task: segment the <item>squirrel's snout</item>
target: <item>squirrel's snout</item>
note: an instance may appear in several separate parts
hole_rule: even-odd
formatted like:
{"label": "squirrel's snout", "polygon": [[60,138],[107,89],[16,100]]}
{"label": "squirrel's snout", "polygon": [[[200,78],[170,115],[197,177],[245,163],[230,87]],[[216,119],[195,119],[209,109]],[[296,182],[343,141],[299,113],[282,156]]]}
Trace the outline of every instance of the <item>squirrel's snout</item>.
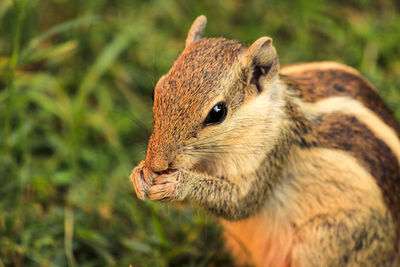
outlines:
{"label": "squirrel's snout", "polygon": [[149,141],[148,149],[147,150],[145,162],[148,167],[155,173],[162,174],[167,172],[173,168],[174,162],[176,158],[175,150],[170,148],[172,147],[167,144],[163,143],[160,144],[159,140],[165,139],[165,137],[160,136],[155,135],[154,131]]}
{"label": "squirrel's snout", "polygon": [[162,172],[168,169],[168,162],[166,161],[162,161],[152,160],[149,165],[150,168],[153,172],[158,173]]}
{"label": "squirrel's snout", "polygon": [[161,173],[169,169],[170,165],[171,165],[167,159],[161,156],[155,155],[148,155],[146,158],[146,164],[153,172],[157,173]]}

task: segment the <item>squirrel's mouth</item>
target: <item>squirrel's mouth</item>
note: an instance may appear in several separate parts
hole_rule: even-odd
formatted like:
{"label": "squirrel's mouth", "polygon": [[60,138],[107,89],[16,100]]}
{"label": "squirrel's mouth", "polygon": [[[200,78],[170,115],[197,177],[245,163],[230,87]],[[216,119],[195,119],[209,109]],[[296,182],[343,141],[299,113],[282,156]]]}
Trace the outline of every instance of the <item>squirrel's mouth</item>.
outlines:
{"label": "squirrel's mouth", "polygon": [[176,169],[169,169],[159,172],[156,173],[160,175],[166,174],[170,174],[178,170]]}

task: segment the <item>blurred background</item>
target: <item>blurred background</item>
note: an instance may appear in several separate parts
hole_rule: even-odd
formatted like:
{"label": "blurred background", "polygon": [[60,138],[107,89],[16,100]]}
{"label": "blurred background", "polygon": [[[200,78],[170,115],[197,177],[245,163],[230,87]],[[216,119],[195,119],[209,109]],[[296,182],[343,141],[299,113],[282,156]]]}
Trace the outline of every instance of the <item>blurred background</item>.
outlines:
{"label": "blurred background", "polygon": [[231,265],[229,255],[222,253],[221,229],[213,217],[198,210],[187,208],[178,210],[171,206],[137,200],[128,177],[132,168],[145,156],[147,141],[151,129],[152,107],[151,92],[159,77],[166,72],[183,47],[187,32],[193,20],[200,14],[206,14],[209,20],[203,36],[221,36],[240,40],[248,44],[265,35],[273,37],[282,65],[302,61],[333,60],[347,64],[361,71],[378,89],[380,94],[400,119],[400,3],[396,0],[215,0],[198,1],[178,0],[95,0],[0,0],[0,266],[137,266],[208,266]]}

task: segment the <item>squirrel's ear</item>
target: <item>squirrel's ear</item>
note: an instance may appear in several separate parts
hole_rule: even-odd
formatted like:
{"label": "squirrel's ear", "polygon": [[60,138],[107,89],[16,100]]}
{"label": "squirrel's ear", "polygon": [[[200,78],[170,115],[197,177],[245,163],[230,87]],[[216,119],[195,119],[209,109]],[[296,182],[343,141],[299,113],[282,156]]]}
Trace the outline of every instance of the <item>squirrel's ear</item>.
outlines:
{"label": "squirrel's ear", "polygon": [[201,34],[206,25],[207,21],[206,17],[204,15],[200,15],[202,16],[197,17],[195,21],[193,23],[188,33],[185,44],[185,47],[187,47],[191,44],[193,44],[200,41],[202,38]]}
{"label": "squirrel's ear", "polygon": [[277,54],[275,49],[272,44],[272,39],[268,37],[261,37],[252,44],[243,55],[241,59],[241,67],[248,70],[250,75],[249,79],[250,83],[254,85],[259,93],[263,90],[263,86],[266,82],[275,78],[279,75],[279,62]]}

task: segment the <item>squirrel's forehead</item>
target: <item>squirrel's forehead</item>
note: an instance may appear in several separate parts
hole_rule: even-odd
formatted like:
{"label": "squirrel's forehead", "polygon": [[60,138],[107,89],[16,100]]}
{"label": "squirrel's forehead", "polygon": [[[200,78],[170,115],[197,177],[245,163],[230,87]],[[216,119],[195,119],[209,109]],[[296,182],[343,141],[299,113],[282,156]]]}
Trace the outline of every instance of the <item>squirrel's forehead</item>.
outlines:
{"label": "squirrel's forehead", "polygon": [[211,78],[207,75],[214,75],[214,80],[220,75],[224,73],[237,61],[238,57],[244,49],[243,45],[236,41],[224,39],[225,38],[212,38],[210,39],[205,39],[186,48],[182,52],[174,63],[169,73],[172,77],[176,77],[177,73],[182,78],[186,78],[193,79],[193,81],[207,81]]}
{"label": "squirrel's forehead", "polygon": [[171,96],[176,100],[182,97],[186,98],[203,96],[216,93],[217,88],[219,83],[225,75],[229,72],[241,53],[245,48],[243,45],[236,41],[219,38],[205,39],[186,48],[179,56],[169,71],[164,77],[162,82],[157,86],[156,90],[158,95]]}
{"label": "squirrel's forehead", "polygon": [[160,80],[155,89],[153,110],[155,114],[158,114],[153,123],[154,131],[167,128],[174,129],[178,129],[185,128],[187,132],[191,130],[187,126],[187,119],[193,122],[202,120],[204,115],[204,108],[209,106],[220,93],[222,88],[221,81],[225,75],[229,72],[243,50],[244,46],[235,41],[219,38],[217,39],[205,39],[186,48],[179,56],[168,73]]}

